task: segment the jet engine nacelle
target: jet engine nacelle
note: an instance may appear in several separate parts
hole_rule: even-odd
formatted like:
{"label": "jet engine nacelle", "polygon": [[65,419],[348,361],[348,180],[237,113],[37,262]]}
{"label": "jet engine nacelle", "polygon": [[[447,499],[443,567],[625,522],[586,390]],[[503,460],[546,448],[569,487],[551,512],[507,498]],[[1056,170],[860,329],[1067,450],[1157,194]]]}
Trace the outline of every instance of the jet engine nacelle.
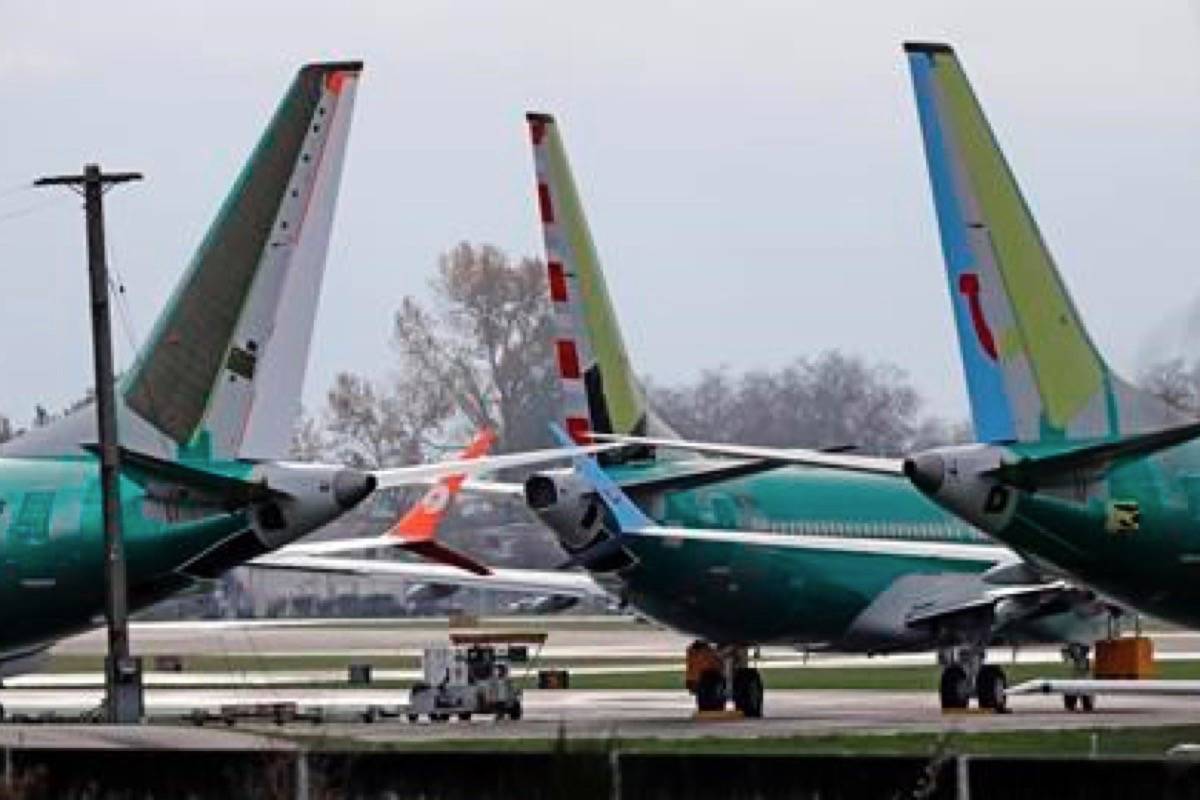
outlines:
{"label": "jet engine nacelle", "polygon": [[541,521],[554,531],[562,546],[570,553],[580,552],[606,536],[601,504],[591,487],[571,471],[548,471],[536,474],[527,479],[524,486],[525,497],[527,505]]}

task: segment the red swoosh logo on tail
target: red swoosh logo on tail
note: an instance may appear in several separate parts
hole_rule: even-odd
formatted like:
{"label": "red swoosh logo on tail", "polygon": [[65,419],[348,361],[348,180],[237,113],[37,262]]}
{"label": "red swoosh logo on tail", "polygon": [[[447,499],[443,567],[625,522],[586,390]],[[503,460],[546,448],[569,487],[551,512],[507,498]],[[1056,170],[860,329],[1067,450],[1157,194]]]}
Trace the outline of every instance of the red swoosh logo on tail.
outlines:
{"label": "red swoosh logo on tail", "polygon": [[980,298],[980,284],[978,276],[973,273],[963,273],[960,277],[958,287],[960,292],[966,297],[975,334],[982,348],[994,362],[998,357],[995,340],[985,317]]}

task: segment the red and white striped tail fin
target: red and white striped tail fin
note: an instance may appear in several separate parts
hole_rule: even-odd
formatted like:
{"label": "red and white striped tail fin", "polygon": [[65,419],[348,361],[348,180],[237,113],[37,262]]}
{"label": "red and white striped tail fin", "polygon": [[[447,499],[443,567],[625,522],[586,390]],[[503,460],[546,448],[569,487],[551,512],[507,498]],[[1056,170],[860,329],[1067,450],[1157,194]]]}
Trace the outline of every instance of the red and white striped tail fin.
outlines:
{"label": "red and white striped tail fin", "polygon": [[664,437],[675,434],[652,414],[630,363],[605,283],[601,267],[555,120],[542,112],[527,114],[533,151],[538,211],[543,230],[548,276],[548,287],[555,317],[555,351],[561,389],[564,427],[577,443],[589,443],[588,431],[631,434],[653,431]]}
{"label": "red and white striped tail fin", "polygon": [[586,387],[583,374],[584,364],[593,362],[579,305],[571,300],[582,296],[578,272],[567,265],[573,265],[574,259],[565,238],[564,226],[558,219],[552,186],[554,179],[551,166],[547,134],[554,124],[553,119],[547,115],[528,114],[534,156],[538,209],[543,232],[548,276],[548,287],[554,315],[554,346],[561,391],[561,405],[565,429],[577,443],[586,444],[591,441],[587,434],[592,428]]}

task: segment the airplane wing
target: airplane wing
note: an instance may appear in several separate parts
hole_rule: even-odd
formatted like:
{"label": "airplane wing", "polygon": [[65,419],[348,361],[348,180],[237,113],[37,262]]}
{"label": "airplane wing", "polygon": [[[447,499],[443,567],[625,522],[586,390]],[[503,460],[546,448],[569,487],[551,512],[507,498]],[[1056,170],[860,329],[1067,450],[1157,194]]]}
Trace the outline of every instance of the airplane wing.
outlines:
{"label": "airplane wing", "polygon": [[952,603],[924,605],[908,614],[907,623],[912,627],[966,616],[981,610],[996,609],[999,604],[1007,602],[1011,608],[998,622],[1003,625],[1018,620],[1024,620],[1047,613],[1050,609],[1061,610],[1062,601],[1069,598],[1067,593],[1077,592],[1064,582],[1057,581],[1046,583],[984,590],[974,596],[959,598]]}
{"label": "airplane wing", "polygon": [[345,575],[401,579],[405,581],[497,590],[583,597],[606,597],[607,593],[586,573],[579,571],[570,571],[493,568],[485,575],[475,574],[450,565],[384,560],[290,554],[281,551],[256,558],[250,564],[257,568],[329,573]]}
{"label": "airplane wing", "polygon": [[766,461],[776,466],[784,465],[828,468],[897,477],[903,475],[903,459],[855,455],[842,452],[804,449],[789,449],[716,443],[710,443],[615,434],[589,433],[590,438],[600,441],[625,445],[636,444],[665,449],[685,450],[709,455]]}

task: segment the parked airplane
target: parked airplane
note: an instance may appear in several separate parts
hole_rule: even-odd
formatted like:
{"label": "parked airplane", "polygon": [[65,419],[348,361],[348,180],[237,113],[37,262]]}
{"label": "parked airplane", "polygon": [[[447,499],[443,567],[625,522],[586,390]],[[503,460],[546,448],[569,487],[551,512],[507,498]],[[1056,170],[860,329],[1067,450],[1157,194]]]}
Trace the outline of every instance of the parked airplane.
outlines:
{"label": "parked airplane", "polygon": [[[572,562],[619,584],[622,595],[641,613],[718,645],[725,668],[704,679],[696,700],[701,708],[723,707],[727,698],[747,714],[761,713],[762,677],[748,665],[747,648],[753,644],[783,643],[869,653],[936,648],[944,665],[939,692],[943,707],[964,707],[973,695],[983,707],[1002,708],[1006,679],[1000,667],[983,663],[986,646],[1000,642],[1061,642],[1082,653],[1104,627],[1108,610],[1089,593],[1047,578],[1009,549],[999,547],[894,478],[825,470],[776,469],[790,459],[775,452],[734,461],[663,457],[654,448],[686,447],[653,412],[630,365],[556,123],[546,114],[528,115],[537,177],[537,201],[545,238],[549,290],[557,324],[556,350],[565,406],[564,423],[575,442],[588,442],[591,432],[615,433],[626,443],[643,436],[642,444],[599,455],[607,473],[662,530],[635,539],[625,538],[603,504],[617,502],[573,471],[544,471],[530,478],[524,487],[529,507],[557,533]],[[832,463],[854,463],[835,453],[817,453]]]}
{"label": "parked airplane", "polygon": [[[308,64],[298,72],[131,369],[121,377],[118,389],[118,425],[123,454],[120,487],[130,606],[135,610],[291,541],[342,515],[378,487],[427,482],[449,472],[469,473],[547,460],[546,452],[507,455],[485,460],[365,472],[340,466],[283,462],[297,410],[361,63]],[[89,406],[0,446],[0,675],[31,669],[52,641],[96,624],[104,602],[102,529],[94,409]]]}
{"label": "parked airplane", "polygon": [[1155,396],[1124,381],[1107,364],[1089,336],[953,50],[942,44],[907,44],[906,49],[914,83],[971,408],[980,444],[915,454],[905,462],[905,473],[931,498],[998,539],[1134,608],[1191,627],[1200,627],[1200,584],[1196,581],[1200,545],[1200,423]]}

